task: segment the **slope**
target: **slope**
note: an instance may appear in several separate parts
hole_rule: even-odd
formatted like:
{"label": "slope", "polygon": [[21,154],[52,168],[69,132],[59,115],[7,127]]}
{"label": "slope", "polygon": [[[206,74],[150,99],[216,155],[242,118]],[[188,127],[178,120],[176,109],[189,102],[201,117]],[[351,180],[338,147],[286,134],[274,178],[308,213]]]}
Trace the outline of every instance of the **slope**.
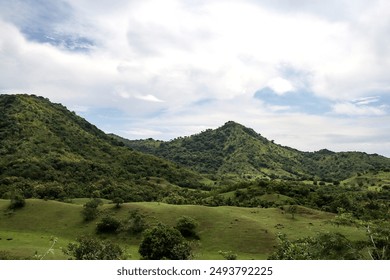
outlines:
{"label": "slope", "polygon": [[151,139],[132,141],[114,137],[133,149],[152,154],[175,162],[202,173],[220,176],[232,175],[243,178],[264,177],[272,178],[324,180],[328,181],[343,180],[360,172],[365,172],[369,170],[381,170],[390,171],[390,159],[377,155],[370,155],[359,152],[350,152],[336,153],[326,150],[315,152],[302,152],[295,149],[276,144],[252,130],[230,120],[221,127],[214,130],[210,129],[188,137],[181,137],[168,142],[158,141]]}
{"label": "slope", "polygon": [[[110,215],[122,220],[129,216],[129,211],[137,209],[145,216],[149,225],[155,225],[160,222],[174,226],[178,218],[183,215],[191,217],[198,221],[199,225],[197,229],[200,239],[194,247],[195,259],[222,259],[219,251],[232,251],[238,254],[238,259],[266,259],[268,255],[274,251],[274,247],[277,243],[277,233],[284,233],[292,239],[314,235],[319,232],[339,232],[354,240],[365,240],[365,231],[352,226],[344,226],[336,227],[329,222],[335,216],[325,212],[313,210],[302,207],[298,209],[295,220],[278,208],[259,209],[232,207],[208,207],[196,205],[173,205],[152,202],[126,203],[118,210],[111,204],[101,205],[101,213],[97,220],[89,223],[83,222],[81,214],[82,205],[52,201],[28,199],[25,208],[19,210],[9,216],[0,215],[0,251],[8,251],[13,256],[23,258],[33,257],[35,251],[42,255],[50,245],[50,236],[58,237],[54,255],[48,254],[48,258],[62,259],[66,258],[59,247],[66,247],[68,242],[72,242],[81,235],[91,235],[96,237],[96,222],[106,215]],[[112,234],[108,234],[101,237],[119,243],[135,259],[140,258],[137,251],[142,236]],[[0,211],[4,211],[10,201],[0,200]]]}
{"label": "slope", "polygon": [[127,201],[148,200],[154,200],[177,185],[195,188],[202,185],[198,182],[202,179],[200,175],[159,158],[133,151],[114,140],[94,126],[59,104],[53,104],[47,99],[40,97],[28,95],[0,95],[0,197],[15,188],[22,190],[27,197],[33,196],[54,198],[78,196],[83,197],[94,195],[104,197],[121,196]]}

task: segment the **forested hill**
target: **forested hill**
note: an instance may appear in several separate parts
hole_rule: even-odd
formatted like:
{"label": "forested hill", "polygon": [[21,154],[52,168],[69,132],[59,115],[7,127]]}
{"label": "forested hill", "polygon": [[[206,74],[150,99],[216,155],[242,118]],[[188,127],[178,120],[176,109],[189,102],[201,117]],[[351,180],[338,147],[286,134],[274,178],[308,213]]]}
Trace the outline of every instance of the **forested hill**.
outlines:
{"label": "forested hill", "polygon": [[210,129],[188,137],[181,137],[167,142],[150,139],[132,141],[115,137],[115,139],[120,140],[128,146],[136,150],[152,154],[194,169],[199,172],[219,176],[233,175],[247,178],[260,177],[292,179],[305,179],[333,181],[346,179],[361,172],[385,170],[390,172],[390,159],[377,155],[370,155],[360,152],[347,152],[337,153],[326,150],[315,152],[304,152],[277,144],[268,140],[253,130],[230,120],[221,127],[214,130]]}
{"label": "forested hill", "polygon": [[134,151],[108,136],[96,127],[80,117],[66,109],[63,105],[51,103],[48,99],[31,95],[0,95],[0,197],[15,188],[19,189],[27,196],[48,197],[52,198],[77,196],[82,197],[94,195],[105,197],[120,196],[128,201],[135,200],[152,200],[161,195],[174,185],[193,188],[201,187],[202,177],[196,173],[160,158]]}

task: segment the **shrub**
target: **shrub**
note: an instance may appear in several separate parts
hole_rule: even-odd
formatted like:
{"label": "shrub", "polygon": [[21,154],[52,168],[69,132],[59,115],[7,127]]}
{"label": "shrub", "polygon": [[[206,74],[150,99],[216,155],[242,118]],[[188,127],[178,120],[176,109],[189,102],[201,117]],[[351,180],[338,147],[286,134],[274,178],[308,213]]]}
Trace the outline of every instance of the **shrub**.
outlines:
{"label": "shrub", "polygon": [[117,232],[121,225],[121,222],[114,217],[110,216],[106,216],[102,218],[102,219],[97,225],[96,229],[97,233],[113,233]]}
{"label": "shrub", "polygon": [[119,197],[115,197],[112,201],[115,205],[115,207],[119,209],[124,202],[124,201],[123,199]]}
{"label": "shrub", "polygon": [[11,201],[9,207],[9,209],[15,210],[16,209],[23,208],[25,205],[25,199],[23,195],[19,193],[13,193],[11,197]]}
{"label": "shrub", "polygon": [[150,260],[170,259],[173,260],[185,260],[191,258],[191,248],[189,244],[183,237],[177,229],[161,224],[160,224],[149,230],[147,230],[139,248],[139,252],[143,259]]}
{"label": "shrub", "polygon": [[181,233],[183,237],[191,237],[198,238],[198,236],[195,230],[198,225],[198,222],[194,219],[190,217],[186,216],[181,216],[177,221],[177,223],[175,227]]}
{"label": "shrub", "polygon": [[237,258],[237,254],[231,251],[219,251],[219,254],[223,256],[225,258],[223,259],[230,260],[236,260]]}
{"label": "shrub", "polygon": [[98,206],[102,204],[102,201],[99,199],[96,198],[92,199],[85,204],[83,206],[82,214],[84,218],[84,221],[90,221],[94,219],[98,216],[99,212],[98,210]]}
{"label": "shrub", "polygon": [[144,231],[147,227],[148,226],[145,220],[145,216],[142,214],[137,210],[134,210],[129,212],[129,218],[123,222],[123,230],[129,233],[134,234],[138,234]]}
{"label": "shrub", "polygon": [[106,240],[102,241],[91,237],[84,236],[77,239],[77,243],[68,243],[67,249],[63,250],[71,259],[82,260],[119,260],[123,258],[124,251],[118,245]]}

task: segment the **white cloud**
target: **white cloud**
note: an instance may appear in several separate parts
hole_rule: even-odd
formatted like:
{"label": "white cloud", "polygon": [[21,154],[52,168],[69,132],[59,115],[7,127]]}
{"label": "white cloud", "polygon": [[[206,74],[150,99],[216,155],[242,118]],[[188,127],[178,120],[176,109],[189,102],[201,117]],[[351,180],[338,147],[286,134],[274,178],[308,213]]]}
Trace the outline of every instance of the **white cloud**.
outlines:
{"label": "white cloud", "polygon": [[152,102],[156,102],[161,103],[159,102],[164,102],[164,101],[154,96],[154,95],[149,94],[147,95],[135,95],[135,98],[146,101]]}
{"label": "white cloud", "polygon": [[375,116],[386,115],[386,107],[382,106],[378,107],[363,105],[350,103],[348,102],[345,102],[341,103],[336,103],[333,107],[333,112],[337,114],[352,116],[369,116],[373,115]]}
{"label": "white cloud", "polygon": [[272,89],[276,94],[282,95],[288,92],[294,91],[295,89],[291,83],[287,80],[280,77],[278,77],[273,79],[268,82],[268,87]]}
{"label": "white cloud", "polygon": [[[296,136],[303,143],[307,143],[312,135],[307,132],[320,126],[311,115],[288,115],[285,110],[289,106],[269,107],[252,97],[257,90],[268,86],[281,95],[294,90],[304,89],[335,103],[332,118],[324,117],[319,124],[335,123],[337,114],[370,118],[388,115],[387,107],[378,103],[379,95],[390,95],[389,58],[390,2],[381,0],[352,2],[348,1],[299,1],[292,7],[290,1],[224,1],[216,0],[202,1],[156,0],[134,1],[90,1],[66,0],[69,16],[55,23],[54,31],[71,36],[88,38],[95,45],[85,54],[45,43],[28,41],[20,25],[24,17],[12,22],[9,16],[14,11],[0,9],[0,69],[0,88],[1,92],[28,92],[45,96],[56,102],[92,108],[112,107],[122,111],[133,121],[156,128],[149,130],[162,132],[158,136],[164,138],[197,131],[198,128],[217,126],[230,119],[276,135],[268,127],[279,127],[295,136],[297,127],[288,118],[305,123],[306,127],[301,136]],[[299,77],[290,77],[282,66],[287,64],[289,69],[300,69]],[[129,121],[116,131],[130,130],[135,124]],[[331,140],[319,137],[318,146],[325,147]],[[194,106],[198,101],[208,99],[214,102],[200,106]],[[44,24],[44,18],[29,18],[30,22]],[[165,126],[171,126],[171,133],[160,129]],[[384,135],[370,129],[369,133],[377,133],[378,139]],[[355,122],[356,130],[366,126]],[[343,123],[337,128],[345,130],[348,126]],[[370,123],[377,128],[382,123]],[[7,11],[8,16],[1,16]]]}

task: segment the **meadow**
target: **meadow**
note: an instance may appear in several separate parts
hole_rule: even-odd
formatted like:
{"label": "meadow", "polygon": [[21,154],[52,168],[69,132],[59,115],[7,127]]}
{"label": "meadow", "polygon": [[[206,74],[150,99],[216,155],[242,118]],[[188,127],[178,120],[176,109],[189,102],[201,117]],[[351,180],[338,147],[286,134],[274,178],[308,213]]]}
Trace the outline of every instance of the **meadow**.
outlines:
{"label": "meadow", "polygon": [[[266,259],[274,251],[277,244],[277,234],[284,233],[292,240],[304,237],[313,236],[318,233],[338,232],[353,240],[363,240],[367,237],[363,229],[352,226],[336,226],[330,222],[335,216],[329,213],[299,206],[294,217],[280,208],[250,208],[227,206],[212,207],[196,205],[173,205],[156,202],[147,202],[125,203],[118,208],[107,200],[100,208],[100,213],[98,218],[90,222],[84,222],[81,212],[86,199],[75,199],[66,203],[51,200],[27,199],[25,207],[12,212],[8,211],[9,200],[0,200],[0,251],[7,251],[13,258],[30,259],[68,259],[62,250],[70,242],[74,242],[79,236],[88,235],[97,236],[102,239],[109,239],[118,244],[125,249],[127,258],[132,259],[139,259],[138,247],[142,239],[142,235],[119,234],[96,234],[96,223],[106,214],[123,220],[128,215],[129,211],[137,209],[144,215],[150,227],[160,222],[173,226],[179,217],[184,215],[194,218],[198,223],[197,232],[200,240],[192,240],[194,259],[223,259],[220,251],[236,253],[238,259]],[[51,252],[46,254],[52,245],[55,237],[56,242]]]}

